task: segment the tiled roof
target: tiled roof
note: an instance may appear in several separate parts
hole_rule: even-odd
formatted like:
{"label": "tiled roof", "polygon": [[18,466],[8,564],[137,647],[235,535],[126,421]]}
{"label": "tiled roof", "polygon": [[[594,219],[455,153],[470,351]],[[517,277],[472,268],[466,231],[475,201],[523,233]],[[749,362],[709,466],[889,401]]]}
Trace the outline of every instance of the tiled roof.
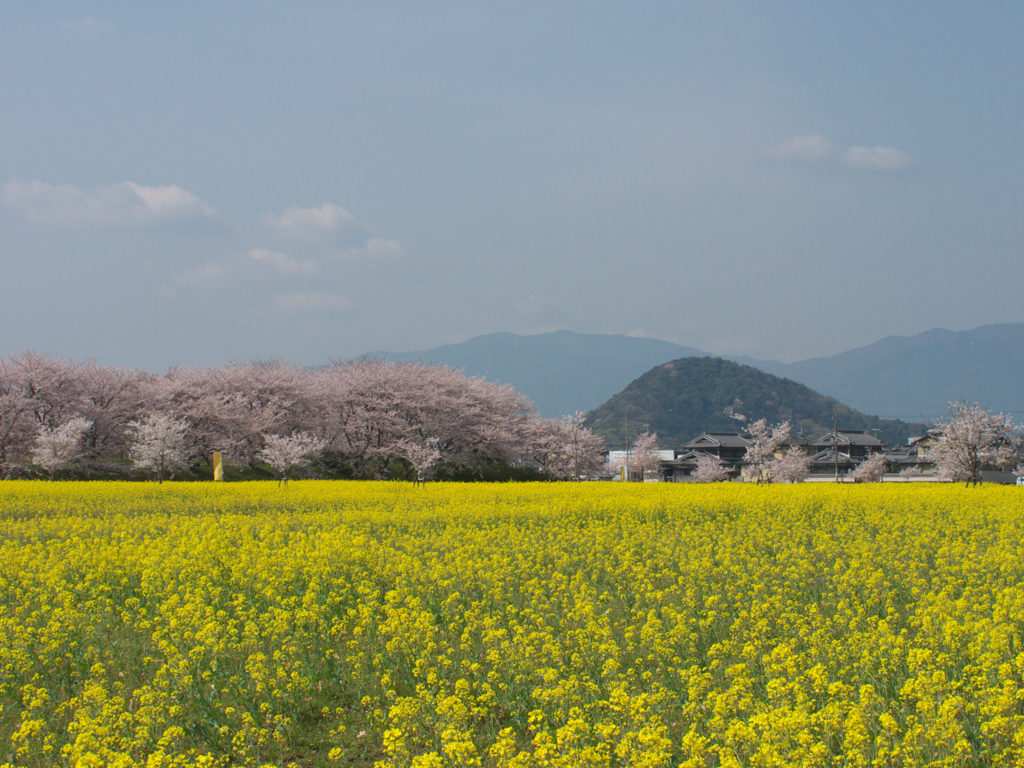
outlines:
{"label": "tiled roof", "polygon": [[886,445],[876,437],[865,431],[859,430],[845,430],[839,429],[837,439],[832,432],[825,434],[813,443],[814,446],[829,446],[837,442],[841,445],[852,445],[870,447],[878,447]]}
{"label": "tiled roof", "polygon": [[[836,464],[836,453],[832,448],[821,451],[813,456],[812,455],[811,462],[814,465],[827,464]],[[846,453],[838,452],[838,463],[841,465],[851,465],[856,463]]]}
{"label": "tiled roof", "polygon": [[688,442],[683,444],[682,448],[693,448],[707,446],[737,448],[749,448],[750,442],[739,433],[711,432],[705,432],[696,438]]}

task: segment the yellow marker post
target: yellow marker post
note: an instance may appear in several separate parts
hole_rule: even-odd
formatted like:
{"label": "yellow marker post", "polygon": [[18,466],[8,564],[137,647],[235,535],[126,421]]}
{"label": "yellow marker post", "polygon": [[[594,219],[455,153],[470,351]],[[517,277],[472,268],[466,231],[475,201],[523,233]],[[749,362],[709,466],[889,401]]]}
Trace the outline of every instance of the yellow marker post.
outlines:
{"label": "yellow marker post", "polygon": [[213,480],[216,482],[223,482],[223,472],[222,453],[218,451],[213,453],[212,464],[213,462]]}

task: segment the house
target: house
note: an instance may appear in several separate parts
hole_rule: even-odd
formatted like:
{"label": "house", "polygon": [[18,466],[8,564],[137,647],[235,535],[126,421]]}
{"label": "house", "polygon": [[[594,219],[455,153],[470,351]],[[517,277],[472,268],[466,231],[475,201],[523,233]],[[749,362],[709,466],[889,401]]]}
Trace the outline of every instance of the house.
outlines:
{"label": "house", "polygon": [[844,475],[850,472],[871,454],[886,452],[887,444],[864,430],[834,430],[810,444],[812,453],[811,464],[811,474],[832,474]]}
{"label": "house", "polygon": [[813,475],[830,475],[837,474],[841,476],[852,472],[863,459],[855,459],[840,450],[831,447],[812,454],[809,472]]}
{"label": "house", "polygon": [[695,470],[700,454],[692,451],[676,451],[674,457],[670,459],[663,459],[659,464],[659,472],[662,482],[687,482]]}
{"label": "house", "polygon": [[941,436],[941,430],[937,429],[930,429],[925,435],[913,438],[908,441],[908,452],[916,458],[916,463],[919,470],[926,471],[931,471],[935,469],[935,465],[930,455],[932,450],[936,446]]}
{"label": "house", "polygon": [[887,444],[876,437],[863,430],[838,430],[828,433],[812,443],[811,447],[815,452],[824,451],[834,447],[842,454],[859,461],[874,453],[886,451]]}
{"label": "house", "polygon": [[928,452],[935,442],[936,436],[933,431],[923,436],[909,438],[906,444],[893,447],[886,455],[886,462],[890,472],[901,474],[922,474],[934,471],[934,464],[928,457]]}
{"label": "house", "polygon": [[735,465],[743,460],[751,443],[748,439],[739,433],[731,432],[704,432],[699,436],[681,446],[681,452],[707,453],[713,455],[728,465]]}
{"label": "house", "polygon": [[682,445],[675,453],[671,460],[662,460],[659,471],[664,482],[679,482],[688,480],[696,468],[698,459],[703,455],[710,455],[716,457],[734,474],[738,474],[750,443],[748,439],[738,433],[730,432],[704,432],[696,438]]}

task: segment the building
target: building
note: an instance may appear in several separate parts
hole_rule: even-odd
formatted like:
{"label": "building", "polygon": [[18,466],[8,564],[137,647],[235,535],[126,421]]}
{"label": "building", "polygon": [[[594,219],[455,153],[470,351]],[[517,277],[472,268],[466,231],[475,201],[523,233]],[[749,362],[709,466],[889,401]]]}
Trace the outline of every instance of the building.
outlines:
{"label": "building", "polygon": [[811,443],[811,473],[820,475],[835,474],[844,475],[850,472],[871,454],[886,452],[887,444],[864,430],[834,430]]}
{"label": "building", "polygon": [[727,464],[737,464],[743,460],[751,444],[750,440],[739,433],[731,432],[704,432],[699,436],[681,446],[681,452],[706,453],[711,454]]}
{"label": "building", "polygon": [[[607,452],[605,468],[607,474],[614,479],[624,479],[624,471],[626,467],[630,466],[630,475],[628,479],[633,482],[642,482],[644,478],[632,463],[634,451],[618,450],[612,450]],[[670,449],[660,449],[655,452],[661,464],[674,459],[676,452]]]}
{"label": "building", "polygon": [[716,457],[729,469],[732,476],[738,476],[746,454],[750,441],[739,433],[713,432],[704,432],[696,438],[682,445],[675,453],[671,460],[662,460],[660,467],[661,480],[668,482],[686,482],[696,469],[697,461],[701,455],[710,455]]}

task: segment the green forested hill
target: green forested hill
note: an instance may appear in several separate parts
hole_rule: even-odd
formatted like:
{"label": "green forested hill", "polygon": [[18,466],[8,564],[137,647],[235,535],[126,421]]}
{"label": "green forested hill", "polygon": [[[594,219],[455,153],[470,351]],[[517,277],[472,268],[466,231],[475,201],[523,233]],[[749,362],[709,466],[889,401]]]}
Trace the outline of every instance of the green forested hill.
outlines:
{"label": "green forested hill", "polygon": [[729,414],[743,414],[749,422],[764,417],[771,423],[789,420],[793,426],[793,432],[813,441],[832,429],[833,412],[837,412],[839,429],[878,430],[877,436],[891,445],[905,443],[908,437],[923,434],[925,425],[882,419],[862,413],[791,380],[777,377],[754,368],[715,357],[686,357],[659,365],[636,379],[623,390],[587,415],[588,425],[612,447],[623,445],[627,419],[631,436],[646,430],[658,433],[662,447],[671,447],[688,441],[705,431],[742,431],[743,423]]}

